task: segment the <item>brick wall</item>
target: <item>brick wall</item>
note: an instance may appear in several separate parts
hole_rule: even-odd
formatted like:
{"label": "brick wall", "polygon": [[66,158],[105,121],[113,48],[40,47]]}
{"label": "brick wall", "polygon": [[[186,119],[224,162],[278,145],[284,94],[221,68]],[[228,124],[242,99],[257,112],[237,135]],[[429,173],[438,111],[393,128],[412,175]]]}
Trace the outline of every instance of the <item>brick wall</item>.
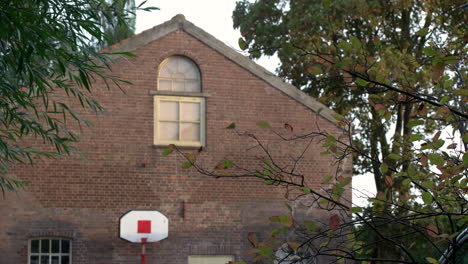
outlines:
{"label": "brick wall", "polygon": [[[285,213],[285,188],[268,186],[256,179],[214,179],[197,173],[192,169],[181,169],[183,159],[180,155],[161,156],[162,148],[153,147],[153,96],[148,92],[156,89],[158,65],[167,57],[173,55],[186,55],[199,66],[202,76],[202,90],[206,95],[206,145],[199,158],[199,164],[212,169],[220,160],[227,158],[244,167],[255,168],[259,166],[258,156],[263,154],[257,148],[249,149],[254,143],[225,128],[231,122],[237,123],[237,130],[255,133],[269,148],[279,164],[291,166],[290,156],[300,155],[306,142],[285,143],[278,140],[269,129],[256,126],[259,121],[268,121],[276,131],[288,133],[283,127],[286,122],[294,126],[294,133],[311,131],[318,127],[331,133],[340,133],[339,129],[298,102],[277,90],[207,46],[182,31],[177,31],[138,49],[136,58],[122,59],[114,68],[114,73],[134,84],[107,89],[103,83],[96,81],[93,95],[107,110],[99,115],[87,112],[82,115],[95,125],[81,130],[74,126],[83,139],[77,147],[88,157],[84,158],[75,155],[54,160],[37,160],[33,166],[20,166],[12,171],[14,176],[30,182],[31,186],[17,195],[10,194],[0,201],[0,264],[27,263],[28,239],[36,237],[67,237],[72,239],[73,263],[138,263],[140,247],[118,239],[118,218],[130,209],[156,209],[166,215],[170,222],[169,238],[156,245],[148,246],[148,263],[186,264],[188,255],[219,254],[236,256],[236,260],[249,259],[243,254],[249,247],[246,237],[248,231],[260,232],[267,227],[269,216]],[[315,139],[298,166],[298,171],[304,174],[309,183],[317,186],[325,175],[334,173],[333,159],[319,154],[323,150]],[[350,160],[345,167],[350,170]]]}

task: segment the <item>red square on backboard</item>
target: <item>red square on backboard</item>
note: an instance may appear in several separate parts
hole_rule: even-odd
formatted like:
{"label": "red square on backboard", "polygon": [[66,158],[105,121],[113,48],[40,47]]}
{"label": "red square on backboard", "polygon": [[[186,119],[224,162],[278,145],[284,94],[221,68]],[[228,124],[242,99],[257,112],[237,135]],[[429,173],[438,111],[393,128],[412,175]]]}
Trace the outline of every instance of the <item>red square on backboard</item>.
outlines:
{"label": "red square on backboard", "polygon": [[138,224],[137,233],[151,233],[151,220],[138,220]]}

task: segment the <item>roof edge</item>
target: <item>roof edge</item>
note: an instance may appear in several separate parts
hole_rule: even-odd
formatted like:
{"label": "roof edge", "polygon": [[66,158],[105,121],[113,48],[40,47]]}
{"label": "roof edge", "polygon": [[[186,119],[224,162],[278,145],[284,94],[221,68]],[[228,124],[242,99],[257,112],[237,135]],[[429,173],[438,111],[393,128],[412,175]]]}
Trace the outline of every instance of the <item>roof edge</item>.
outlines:
{"label": "roof edge", "polygon": [[218,52],[232,61],[290,97],[317,113],[326,119],[334,123],[337,121],[334,117],[337,113],[321,103],[314,98],[306,94],[292,85],[285,82],[274,74],[243,55],[234,50],[230,47],[210,34],[185,19],[183,15],[180,14],[175,16],[171,20],[132,36],[101,51],[104,52],[114,52],[133,51],[153,41],[163,37],[177,30],[182,30]]}

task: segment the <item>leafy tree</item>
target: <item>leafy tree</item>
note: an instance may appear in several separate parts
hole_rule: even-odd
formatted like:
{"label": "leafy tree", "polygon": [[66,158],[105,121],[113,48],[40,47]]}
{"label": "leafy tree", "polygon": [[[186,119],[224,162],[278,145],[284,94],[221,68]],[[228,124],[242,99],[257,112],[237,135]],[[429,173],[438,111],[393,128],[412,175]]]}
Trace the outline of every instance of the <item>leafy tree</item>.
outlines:
{"label": "leafy tree", "polygon": [[[423,261],[421,257],[441,255],[443,246],[433,243],[434,237],[448,243],[444,236],[453,237],[466,223],[467,144],[468,140],[466,107],[468,91],[465,86],[466,73],[466,13],[462,7],[463,1],[411,0],[306,1],[260,0],[253,3],[245,0],[238,2],[233,14],[234,28],[239,28],[243,37],[239,41],[240,47],[248,51],[252,58],[277,54],[281,61],[278,74],[347,118],[340,123],[352,124],[358,132],[350,143],[342,142],[342,153],[354,153],[355,174],[370,173],[374,176],[378,193],[372,201],[373,207],[364,214],[371,221],[360,229],[368,242],[363,256],[368,256],[372,261],[391,262],[390,260],[412,263]],[[408,237],[401,234],[414,234],[410,239],[424,242],[427,249],[419,255],[408,251],[414,244],[404,242]],[[415,220],[420,228],[411,226]],[[392,225],[384,224],[393,218]],[[397,234],[399,238],[388,240]],[[346,256],[352,259],[358,254]],[[409,220],[417,215],[421,218]],[[421,232],[426,227],[429,232]],[[436,227],[438,232],[430,232]]]}
{"label": "leafy tree", "polygon": [[104,34],[104,42],[97,44],[98,48],[104,48],[110,45],[117,43],[122,40],[131,36],[135,33],[135,29],[136,17],[134,12],[128,12],[135,9],[135,0],[110,0],[99,2],[95,8],[100,11],[99,18],[99,22],[102,27]]}
{"label": "leafy tree", "polygon": [[[186,157],[185,168],[193,167],[201,173],[215,177],[253,177],[262,179],[268,184],[294,186],[312,201],[313,206],[332,212],[325,228],[318,229],[318,221],[295,221],[295,213],[270,219],[281,226],[273,231],[269,240],[261,243],[249,236],[256,260],[276,258],[289,264],[291,256],[300,263],[312,263],[316,256],[333,257],[336,262],[357,261],[364,263],[437,263],[437,257],[443,254],[447,244],[453,244],[456,236],[468,223],[467,211],[468,157],[466,150],[468,142],[466,105],[468,92],[465,86],[466,73],[466,13],[460,6],[463,1],[413,0],[363,0],[353,1],[261,0],[252,2],[244,0],[238,2],[233,14],[234,28],[239,28],[243,37],[239,41],[240,48],[248,51],[252,58],[277,54],[282,62],[277,72],[286,80],[313,96],[342,115],[336,117],[336,123],[350,130],[348,137],[338,137],[317,129],[301,135],[285,136],[261,121],[262,127],[266,127],[281,140],[291,142],[311,138],[320,138],[325,153],[341,161],[350,155],[354,156],[355,174],[371,173],[375,179],[378,194],[368,199],[370,206],[365,208],[354,205],[343,196],[350,179],[338,175],[324,177],[323,183],[333,187],[320,190],[310,188],[303,180],[306,175],[289,175],[285,166],[278,165],[271,154],[255,134],[237,132],[256,141],[269,159],[258,166],[262,169],[237,168],[234,161],[225,161],[214,169],[205,168],[196,158],[197,154],[180,153]],[[295,241],[288,241],[289,254],[280,258],[272,253],[278,248],[283,248],[280,237],[289,232],[300,233]],[[179,149],[173,145],[165,154]],[[232,169],[241,170],[243,174],[236,174]],[[287,130],[292,131],[292,126],[284,124]],[[234,123],[227,128],[236,129]]]}
{"label": "leafy tree", "polygon": [[[72,119],[81,124],[88,124],[77,113],[66,104],[60,101],[60,97],[51,97],[51,93],[62,93],[75,98],[83,107],[96,112],[102,110],[101,106],[89,96],[88,92],[92,89],[93,80],[99,78],[108,83],[118,84],[124,81],[112,76],[110,63],[117,54],[100,53],[95,50],[94,44],[108,43],[106,37],[107,26],[102,24],[103,12],[98,6],[117,7],[118,12],[106,13],[105,17],[120,25],[130,27],[128,17],[134,17],[134,10],[123,10],[118,8],[126,6],[126,1],[118,1],[119,5],[109,4],[102,0],[39,0],[35,1],[13,0],[0,0],[0,22],[0,98],[0,188],[2,192],[24,186],[24,182],[7,177],[8,168],[16,163],[28,162],[36,155],[50,157],[74,152],[73,143],[78,141],[78,135],[66,128],[66,119]],[[54,147],[48,151],[30,146],[31,141],[24,142],[26,138]],[[140,8],[146,10],[152,10],[152,7]],[[119,55],[132,55],[127,52]]]}

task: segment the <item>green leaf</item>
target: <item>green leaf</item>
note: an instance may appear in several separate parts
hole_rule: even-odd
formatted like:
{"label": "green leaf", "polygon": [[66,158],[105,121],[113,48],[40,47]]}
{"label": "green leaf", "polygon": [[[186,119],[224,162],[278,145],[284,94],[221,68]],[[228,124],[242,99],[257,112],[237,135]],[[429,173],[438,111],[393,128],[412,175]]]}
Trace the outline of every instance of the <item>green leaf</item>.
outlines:
{"label": "green leaf", "polygon": [[387,173],[388,169],[388,165],[384,163],[380,165],[380,172],[383,174]]}
{"label": "green leaf", "polygon": [[353,177],[344,177],[342,178],[341,179],[341,180],[339,184],[342,186],[345,186],[349,184],[350,182],[351,184],[352,178]]}
{"label": "green leaf", "polygon": [[343,117],[341,115],[337,114],[332,114],[332,117],[338,121],[344,120],[343,119]]}
{"label": "green leaf", "polygon": [[182,164],[182,168],[186,169],[192,167],[193,166],[192,162],[188,161],[187,161],[183,163]]}
{"label": "green leaf", "polygon": [[394,160],[400,160],[401,158],[401,156],[397,154],[393,153],[392,153],[388,155],[388,158]]}
{"label": "green leaf", "polygon": [[458,90],[453,90],[452,93],[457,95],[468,96],[468,89],[456,89]]}
{"label": "green leaf", "polygon": [[433,199],[431,194],[428,192],[423,192],[422,194],[422,198],[425,203],[428,204],[432,203]]}
{"label": "green leaf", "polygon": [[404,185],[409,185],[411,182],[411,180],[407,178],[403,180],[402,183]]}
{"label": "green leaf", "polygon": [[463,161],[463,165],[466,167],[468,167],[468,152],[465,152],[463,155],[462,159]]}
{"label": "green leaf", "polygon": [[329,176],[325,176],[322,182],[322,183],[326,184],[330,182],[333,178],[333,175],[327,175]]}
{"label": "green leaf", "polygon": [[124,55],[130,57],[136,57],[136,54],[135,54],[131,52],[113,52],[110,54],[119,55]]}
{"label": "green leaf", "polygon": [[423,138],[423,136],[419,134],[413,134],[411,135],[410,136],[410,141],[412,142],[416,141],[424,139]]}
{"label": "green leaf", "polygon": [[292,215],[279,215],[278,217],[279,221],[283,226],[287,227],[291,227],[293,224],[293,220],[291,216]]}
{"label": "green leaf", "polygon": [[316,66],[312,67],[310,67],[307,69],[308,73],[309,73],[313,75],[318,75],[323,73],[322,69],[320,67]]}
{"label": "green leaf", "polygon": [[333,65],[334,68],[343,69],[347,66],[351,64],[351,61],[348,59],[344,59],[338,62]]}
{"label": "green leaf", "polygon": [[428,263],[435,264],[439,264],[439,261],[431,257],[427,257],[425,258]]}
{"label": "green leaf", "polygon": [[423,50],[424,53],[428,56],[435,56],[436,54],[435,50],[433,48],[429,47],[425,47]]}
{"label": "green leaf", "polygon": [[358,213],[362,212],[362,208],[360,207],[352,207],[351,210],[352,213]]}
{"label": "green leaf", "polygon": [[306,229],[310,232],[315,232],[317,228],[314,222],[310,221],[304,221],[304,223],[306,227]]}
{"label": "green leaf", "polygon": [[164,149],[162,152],[162,155],[165,156],[169,155],[170,154],[175,150],[171,148],[166,148],[168,149]]}
{"label": "green leaf", "polygon": [[434,184],[432,181],[425,181],[420,184],[425,188],[429,189],[433,188]]}
{"label": "green leaf", "polygon": [[351,36],[350,39],[352,46],[357,50],[361,49],[362,46],[360,41],[357,37],[353,36]]}
{"label": "green leaf", "polygon": [[443,165],[445,162],[444,158],[440,155],[436,153],[431,153],[427,155],[429,160],[430,160],[432,164],[439,165]]}
{"label": "green leaf", "polygon": [[346,42],[347,41],[343,41],[339,43],[338,46],[345,51],[347,51],[351,49],[351,47],[350,43]]}
{"label": "green leaf", "polygon": [[448,64],[456,64],[458,62],[459,58],[456,56],[448,56],[444,58],[444,62]]}
{"label": "green leaf", "polygon": [[268,122],[262,121],[258,123],[258,126],[263,127],[270,127],[270,124]]}
{"label": "green leaf", "polygon": [[257,50],[252,50],[254,51],[250,51],[250,55],[254,58],[259,58],[261,56],[261,52]]}
{"label": "green leaf", "polygon": [[271,185],[277,182],[277,181],[270,179],[266,179],[265,182],[267,185]]}
{"label": "green leaf", "polygon": [[329,7],[331,2],[329,1],[331,0],[322,0],[322,3],[323,7],[328,8]]}
{"label": "green leaf", "polygon": [[439,104],[445,105],[450,98],[450,96],[448,95],[444,96],[439,102]]}
{"label": "green leaf", "polygon": [[264,257],[269,258],[271,255],[272,257],[272,249],[270,247],[266,246],[262,246],[258,248],[259,252],[259,256],[260,255]]}
{"label": "green leaf", "polygon": [[243,38],[239,38],[238,43],[241,50],[246,50],[248,47],[248,45]]}
{"label": "green leaf", "polygon": [[226,169],[232,168],[233,166],[232,162],[228,160],[224,160],[223,163]]}
{"label": "green leaf", "polygon": [[309,188],[303,187],[302,186],[301,191],[306,194],[310,194],[311,193],[311,189]]}
{"label": "green leaf", "polygon": [[326,247],[328,244],[328,242],[324,242],[320,244],[319,247],[322,248]]}
{"label": "green leaf", "polygon": [[417,35],[422,36],[424,36],[428,34],[429,30],[428,28],[424,28],[420,29],[417,33]]}
{"label": "green leaf", "polygon": [[355,81],[356,83],[357,84],[361,86],[365,86],[370,83],[369,82],[369,81],[364,80],[358,77]]}
{"label": "green leaf", "polygon": [[235,123],[233,123],[229,124],[226,128],[227,129],[233,129],[237,126],[236,125]]}
{"label": "green leaf", "polygon": [[423,125],[424,123],[424,121],[423,120],[415,119],[416,120],[412,120],[408,122],[406,126],[409,128],[411,128],[419,125]]}

